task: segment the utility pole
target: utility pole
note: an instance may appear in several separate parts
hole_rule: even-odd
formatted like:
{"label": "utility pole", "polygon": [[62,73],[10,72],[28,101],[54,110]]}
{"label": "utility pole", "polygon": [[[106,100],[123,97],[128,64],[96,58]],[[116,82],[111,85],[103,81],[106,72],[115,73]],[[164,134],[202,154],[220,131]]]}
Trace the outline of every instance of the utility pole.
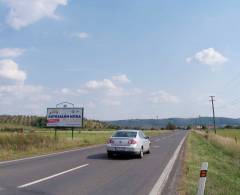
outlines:
{"label": "utility pole", "polygon": [[213,119],[214,129],[215,135],[216,133],[216,125],[215,116],[214,103],[215,100],[214,99],[215,96],[208,96],[212,99],[210,100],[212,105]]}
{"label": "utility pole", "polygon": [[201,116],[199,114],[199,122],[198,122],[200,127],[201,127],[202,130]]}

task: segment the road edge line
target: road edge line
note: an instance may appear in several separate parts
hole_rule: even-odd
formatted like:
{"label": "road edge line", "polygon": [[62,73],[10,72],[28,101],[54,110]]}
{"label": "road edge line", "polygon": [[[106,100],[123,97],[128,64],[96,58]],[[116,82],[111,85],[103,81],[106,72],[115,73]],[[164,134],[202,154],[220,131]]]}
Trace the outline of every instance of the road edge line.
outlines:
{"label": "road edge line", "polygon": [[[28,157],[17,159],[4,161],[0,161],[0,165],[4,165],[5,164],[17,162],[22,161],[35,159],[39,158],[43,158],[48,157],[55,156],[71,152],[83,151],[89,149],[105,146],[105,144],[97,144],[99,145],[95,145],[83,147],[75,149],[68,150],[57,152],[46,154],[38,155],[30,157]],[[167,137],[170,135],[165,135],[167,136],[163,136],[163,137]],[[171,132],[170,134],[172,134]]]}
{"label": "road edge line", "polygon": [[39,158],[43,158],[48,157],[55,156],[63,154],[72,152],[83,151],[89,149],[100,147],[106,145],[104,144],[98,144],[100,145],[96,145],[84,147],[76,149],[67,150],[59,152],[52,153],[40,155],[29,157],[17,159],[14,160],[0,161],[0,165],[4,165],[5,164],[17,162],[22,161],[35,159]]}
{"label": "road edge line", "polygon": [[60,172],[58,173],[44,178],[37,180],[36,180],[32,182],[27,183],[17,187],[18,188],[24,188],[38,183],[51,179],[64,174],[71,172],[84,167],[88,166],[90,164],[86,164],[79,166],[62,172]]}
{"label": "road edge line", "polygon": [[160,195],[164,188],[170,174],[177,159],[179,153],[185,140],[187,136],[187,133],[182,139],[178,146],[174,152],[171,158],[168,163],[165,167],[162,173],[153,187],[149,194],[150,195]]}

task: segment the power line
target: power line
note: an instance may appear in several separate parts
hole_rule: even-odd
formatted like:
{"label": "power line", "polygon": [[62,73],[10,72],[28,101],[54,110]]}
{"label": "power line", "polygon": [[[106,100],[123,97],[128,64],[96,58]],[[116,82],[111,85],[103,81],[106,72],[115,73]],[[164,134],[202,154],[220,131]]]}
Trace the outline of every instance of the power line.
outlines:
{"label": "power line", "polygon": [[239,73],[234,76],[236,77],[234,77],[225,84],[224,87],[225,88],[229,86],[235,82],[239,80],[240,76],[240,71]]}
{"label": "power line", "polygon": [[239,84],[240,78],[240,73],[239,71],[236,75],[229,80],[223,85],[221,85],[221,89],[219,89],[217,93],[223,94],[222,93],[227,89],[225,88],[233,87],[238,84]]}
{"label": "power line", "polygon": [[218,109],[222,109],[232,106],[239,104],[240,104],[240,97],[237,98],[232,101],[228,103],[226,103],[223,105],[216,108]]}
{"label": "power line", "polygon": [[[219,94],[219,93],[223,95],[222,93],[225,91],[227,90],[225,89],[229,89],[233,87],[237,84],[239,83],[240,79],[240,72],[239,72],[227,82],[223,85],[222,85],[221,89],[219,89],[217,93]],[[227,104],[223,105],[217,108],[219,109],[223,109],[229,106],[230,104],[230,106],[239,104],[240,103],[239,99],[240,101],[240,97],[236,98],[231,101]]]}

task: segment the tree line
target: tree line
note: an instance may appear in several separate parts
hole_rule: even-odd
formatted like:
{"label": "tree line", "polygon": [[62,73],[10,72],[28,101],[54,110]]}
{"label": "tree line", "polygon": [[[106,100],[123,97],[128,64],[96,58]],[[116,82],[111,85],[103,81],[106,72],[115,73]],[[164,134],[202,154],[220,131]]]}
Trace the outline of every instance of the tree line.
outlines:
{"label": "tree line", "polygon": [[[29,126],[41,128],[45,128],[47,125],[47,118],[42,116],[37,116],[19,115],[0,115],[0,123],[3,124],[12,124],[16,125]],[[97,120],[92,120],[84,119],[84,128],[95,129],[115,129],[119,128],[118,126],[110,124]]]}

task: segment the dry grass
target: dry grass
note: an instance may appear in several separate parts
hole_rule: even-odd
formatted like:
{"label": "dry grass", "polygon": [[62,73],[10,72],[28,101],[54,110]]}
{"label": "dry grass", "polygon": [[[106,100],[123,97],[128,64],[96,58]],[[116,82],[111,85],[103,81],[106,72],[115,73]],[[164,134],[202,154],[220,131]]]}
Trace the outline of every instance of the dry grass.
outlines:
{"label": "dry grass", "polygon": [[217,129],[217,134],[222,136],[225,137],[229,137],[234,139],[238,142],[240,142],[240,129]]}
{"label": "dry grass", "polygon": [[[221,149],[226,153],[230,155],[240,159],[240,144],[236,139],[231,136],[227,137],[227,136],[224,137],[220,135],[212,133],[208,133],[201,131],[194,131],[197,133],[203,136],[207,139],[208,139],[210,143],[216,146]],[[226,133],[225,135],[227,135]]]}
{"label": "dry grass", "polygon": [[75,133],[73,141],[71,138],[71,132],[59,132],[55,141],[54,132],[32,133],[0,133],[0,160],[6,160],[19,158],[29,156],[54,152],[69,149],[82,147],[91,145],[104,144],[108,138],[112,134],[111,130],[106,132],[100,132],[90,133]]}
{"label": "dry grass", "polygon": [[223,139],[224,137],[213,135],[215,134],[208,134],[199,131],[195,131],[190,133],[187,140],[186,151],[184,162],[182,182],[179,187],[179,194],[184,195],[189,195],[196,194],[198,185],[199,175],[199,169],[202,162],[208,162],[209,166],[205,192],[206,195],[239,195],[240,189],[240,163],[239,152],[237,148],[232,148],[232,146],[236,146],[236,143],[232,142],[232,140],[227,139]]}

